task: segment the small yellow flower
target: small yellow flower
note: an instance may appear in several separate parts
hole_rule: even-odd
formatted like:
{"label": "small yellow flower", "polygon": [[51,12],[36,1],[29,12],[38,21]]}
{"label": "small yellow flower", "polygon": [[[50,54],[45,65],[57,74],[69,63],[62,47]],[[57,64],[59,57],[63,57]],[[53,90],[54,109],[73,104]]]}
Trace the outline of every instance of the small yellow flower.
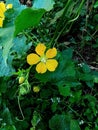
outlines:
{"label": "small yellow flower", "polygon": [[12,4],[8,4],[6,7],[6,9],[12,9],[13,5]]}
{"label": "small yellow flower", "polygon": [[0,27],[3,27],[3,22],[5,18],[4,12],[5,13],[7,9],[11,9],[12,8],[12,4],[10,4],[6,5],[4,2],[0,2]]}
{"label": "small yellow flower", "polygon": [[34,92],[37,93],[40,91],[40,87],[38,86],[34,86],[33,89]]}
{"label": "small yellow flower", "polygon": [[[32,53],[27,56],[27,63],[30,65],[38,64],[36,66],[36,71],[39,73],[44,73],[48,70],[52,72],[53,71],[55,71],[56,67],[57,69],[58,64],[57,60],[53,59],[51,58],[53,58],[57,55],[57,51],[56,48],[54,48],[50,49],[46,51],[46,50],[46,46],[44,44],[40,43],[39,43],[35,49],[35,52],[38,54]],[[45,54],[45,50],[46,52]]]}

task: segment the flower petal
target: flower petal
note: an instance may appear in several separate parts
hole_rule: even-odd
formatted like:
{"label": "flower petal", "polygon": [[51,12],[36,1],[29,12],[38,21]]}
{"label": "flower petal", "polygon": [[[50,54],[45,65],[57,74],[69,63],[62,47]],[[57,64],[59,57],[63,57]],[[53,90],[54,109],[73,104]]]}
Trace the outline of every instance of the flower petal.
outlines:
{"label": "flower petal", "polygon": [[0,27],[3,27],[3,20],[4,19],[0,18]]}
{"label": "flower petal", "polygon": [[47,50],[46,55],[47,58],[52,58],[56,56],[57,54],[57,49],[56,48],[52,48],[52,49]]}
{"label": "flower petal", "polygon": [[38,64],[37,63],[36,70],[38,73],[45,73],[47,70],[45,63],[41,62]]}
{"label": "flower petal", "polygon": [[4,14],[5,10],[6,12],[6,4],[5,6],[4,2],[0,2],[0,8]]}
{"label": "flower petal", "polygon": [[40,61],[40,57],[36,54],[32,53],[28,55],[27,58],[27,62],[29,65],[33,65],[38,63]]}
{"label": "flower petal", "polygon": [[35,49],[36,53],[41,56],[43,55],[46,49],[46,46],[44,44],[40,43],[39,43]]}
{"label": "flower petal", "polygon": [[48,61],[47,59],[46,66],[49,71],[55,71],[56,67],[58,66],[58,62],[54,59],[49,59]]}
{"label": "flower petal", "polygon": [[6,7],[8,9],[10,9],[14,6],[12,4],[8,4]]}
{"label": "flower petal", "polygon": [[0,7],[0,18],[6,17],[4,15],[4,13]]}

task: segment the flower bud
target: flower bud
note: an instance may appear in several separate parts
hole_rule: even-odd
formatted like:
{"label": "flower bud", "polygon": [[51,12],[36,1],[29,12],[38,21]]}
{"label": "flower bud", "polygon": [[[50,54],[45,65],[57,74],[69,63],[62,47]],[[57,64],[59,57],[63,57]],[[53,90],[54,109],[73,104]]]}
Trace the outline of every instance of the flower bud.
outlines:
{"label": "flower bud", "polygon": [[25,78],[22,76],[20,77],[19,78],[19,84],[22,84],[24,82]]}
{"label": "flower bud", "polygon": [[40,91],[40,87],[38,86],[34,86],[33,89],[34,92],[37,93]]}

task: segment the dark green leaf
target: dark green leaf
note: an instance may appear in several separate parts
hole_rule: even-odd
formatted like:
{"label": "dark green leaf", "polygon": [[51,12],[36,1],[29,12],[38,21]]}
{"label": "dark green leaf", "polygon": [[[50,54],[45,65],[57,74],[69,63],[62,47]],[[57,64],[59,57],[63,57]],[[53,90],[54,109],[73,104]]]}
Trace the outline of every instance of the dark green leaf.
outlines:
{"label": "dark green leaf", "polygon": [[77,121],[75,120],[71,120],[70,125],[70,130],[81,130]]}
{"label": "dark green leaf", "polygon": [[94,8],[97,8],[98,6],[98,1],[96,1],[94,5]]}
{"label": "dark green leaf", "polygon": [[0,78],[0,93],[5,93],[7,88],[7,84],[5,79],[4,78]]}
{"label": "dark green leaf", "polygon": [[89,127],[86,127],[85,130],[90,130]]}
{"label": "dark green leaf", "polygon": [[98,24],[98,15],[97,13],[94,17],[94,19]]}
{"label": "dark green leaf", "polygon": [[16,130],[15,126],[13,125],[8,125],[3,128],[0,128],[0,130]]}
{"label": "dark green leaf", "polygon": [[90,68],[87,64],[83,63],[85,64],[82,64],[82,68],[84,73],[88,73],[92,70]]}
{"label": "dark green leaf", "polygon": [[58,87],[59,89],[60,94],[63,96],[65,96],[65,97],[70,95],[70,86],[68,85],[64,86],[60,86]]}
{"label": "dark green leaf", "polygon": [[51,108],[54,113],[56,111],[58,107],[57,107],[59,100],[58,98],[52,98],[51,101],[52,99],[52,103]]}
{"label": "dark green leaf", "polygon": [[63,115],[56,115],[52,117],[49,121],[49,128],[52,130],[70,130],[69,126],[70,126],[69,120],[68,120],[67,116]]}
{"label": "dark green leaf", "polygon": [[12,123],[13,123],[11,118],[11,114],[8,108],[6,107],[3,112],[2,114],[3,118],[3,121],[8,125],[12,125]]}

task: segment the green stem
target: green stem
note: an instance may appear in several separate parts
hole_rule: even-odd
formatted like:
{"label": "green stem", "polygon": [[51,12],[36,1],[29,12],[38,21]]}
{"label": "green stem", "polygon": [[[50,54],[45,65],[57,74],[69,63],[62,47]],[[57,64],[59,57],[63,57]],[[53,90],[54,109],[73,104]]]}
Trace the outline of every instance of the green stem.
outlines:
{"label": "green stem", "polygon": [[[63,33],[68,24],[71,23],[68,30],[66,33],[69,32],[70,29],[70,30],[74,21],[79,17],[79,15],[75,17],[75,18],[67,22],[61,31],[59,32],[58,36],[56,37],[54,45],[57,41],[63,32]],[[72,23],[71,23],[72,22]]]}
{"label": "green stem", "polygon": [[[69,3],[73,1],[69,0],[65,6],[64,9],[64,11],[60,20],[58,24],[55,32],[53,37],[50,42],[51,46],[54,46],[56,43],[58,39],[61,35],[65,29],[66,27],[67,29],[67,26],[70,22],[71,24],[70,26],[69,24],[69,29],[67,30],[70,30],[74,21],[78,18],[83,5],[85,0],[81,0],[83,1],[81,2],[79,7],[77,11],[72,20],[66,21],[67,20],[63,18],[66,18],[64,17],[66,12],[67,12],[67,10],[71,3]],[[63,19],[64,20],[63,24],[64,22],[63,26],[64,24],[66,25],[62,28],[64,29],[61,29],[62,23]],[[59,31],[60,29],[61,31],[60,32]],[[58,31],[59,33],[59,34],[58,35]],[[54,41],[54,45],[53,43]],[[71,15],[70,14],[70,16],[71,16]]]}
{"label": "green stem", "polygon": [[53,42],[57,35],[62,25],[63,24],[61,24],[63,20],[65,17],[64,17],[67,10],[70,4],[71,0],[68,0],[64,8],[64,11],[58,24],[56,29],[54,33],[54,35],[50,42],[51,48],[53,45],[52,46]]}
{"label": "green stem", "polygon": [[21,113],[23,119],[22,120],[26,119],[25,118],[21,108],[19,97],[21,96],[18,96],[18,103],[19,109]]}
{"label": "green stem", "polygon": [[33,42],[35,42],[30,35],[29,36],[27,32],[23,32],[24,35],[28,37],[28,39],[32,41]]}
{"label": "green stem", "polygon": [[33,32],[31,35],[38,41],[36,42],[40,42],[36,36],[35,34],[34,36]]}

